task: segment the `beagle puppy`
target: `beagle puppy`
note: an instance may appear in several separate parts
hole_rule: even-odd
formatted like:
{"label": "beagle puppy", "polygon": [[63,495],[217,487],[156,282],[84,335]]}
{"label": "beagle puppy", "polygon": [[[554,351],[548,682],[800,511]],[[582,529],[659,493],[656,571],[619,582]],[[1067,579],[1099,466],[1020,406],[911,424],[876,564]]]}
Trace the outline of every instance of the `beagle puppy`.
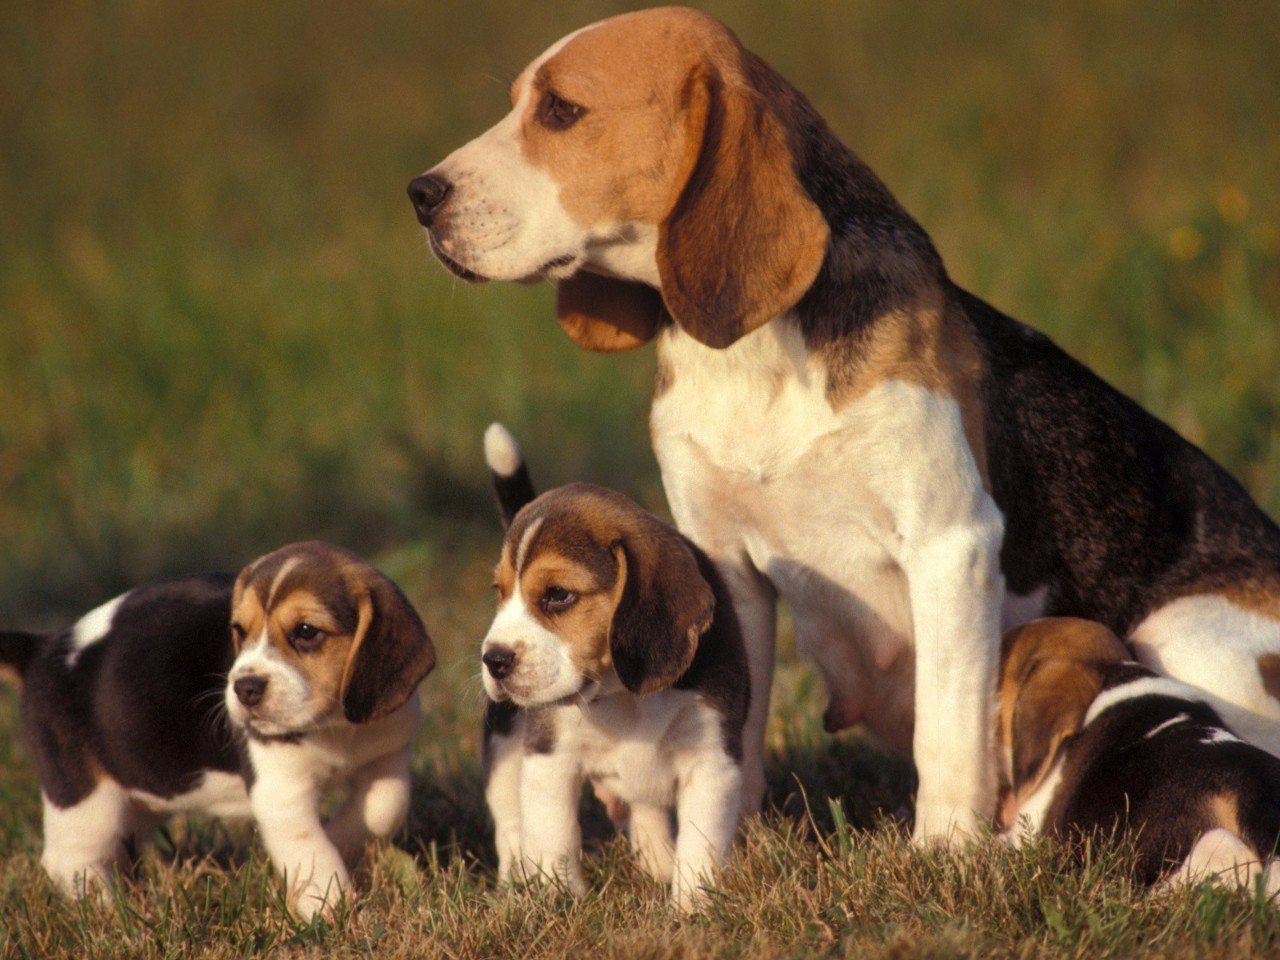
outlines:
{"label": "beagle puppy", "polygon": [[1269,894],[1280,890],[1280,862],[1274,859],[1280,843],[1280,759],[1237,738],[1198,689],[1161,676],[1134,661],[1117,636],[1101,624],[1073,618],[1045,618],[1010,631],[1005,637],[1000,688],[999,737],[1007,792],[999,821],[1007,839],[1016,844],[1037,833],[1065,837],[1130,833],[1136,852],[1136,880],[1145,885],[1214,879],[1252,887],[1259,872]]}
{"label": "beagle puppy", "polygon": [[747,809],[763,796],[763,743],[774,657],[776,601],[787,600],[800,650],[817,662],[829,689],[828,730],[860,723],[915,760],[919,774],[915,837],[963,837],[995,812],[997,779],[992,723],[1002,629],[1051,613],[1089,617],[1128,639],[1143,664],[1199,688],[1235,731],[1273,752],[1280,752],[1280,530],[1229,475],[1189,443],[1034,331],[954,285],[928,235],[797,91],[718,21],[696,10],[668,7],[625,14],[579,29],[540,54],[512,83],[508,115],[409,184],[413,206],[441,263],[466,280],[555,280],[559,324],[583,348],[614,352],[655,340],[658,353],[650,431],[675,523],[714,560],[741,622],[751,675],[751,709],[743,734]]}
{"label": "beagle puppy", "polygon": [[617,492],[579,482],[535,497],[518,445],[502,426],[494,423],[485,436],[485,448],[507,529],[495,577],[499,608],[482,646],[483,682],[488,700],[485,719],[486,798],[494,820],[500,879],[552,877],[577,895],[584,891],[578,805],[584,779],[590,779],[616,823],[628,819],[630,841],[645,870],[661,882],[670,882],[673,905],[684,912],[696,908],[715,872],[728,860],[739,820],[741,795],[741,732],[749,701],[746,659],[730,599],[711,562],[691,542]]}
{"label": "beagle puppy", "polygon": [[[409,802],[409,743],[419,721],[418,683],[434,666],[434,648],[416,612],[396,586],[372,566],[335,545],[294,543],[254,561],[238,575],[195,576],[138,586],[92,611],[67,629],[44,636],[6,632],[0,639],[0,653],[9,674],[22,679],[21,724],[39,774],[43,796],[44,867],[61,892],[103,894],[114,869],[126,867],[126,842],[144,838],[169,814],[189,811],[255,820],[274,866],[289,882],[289,905],[307,919],[350,887],[346,861],[359,853],[369,838],[387,839],[405,819]],[[320,821],[321,790],[343,782],[350,788],[344,804],[325,824]]]}

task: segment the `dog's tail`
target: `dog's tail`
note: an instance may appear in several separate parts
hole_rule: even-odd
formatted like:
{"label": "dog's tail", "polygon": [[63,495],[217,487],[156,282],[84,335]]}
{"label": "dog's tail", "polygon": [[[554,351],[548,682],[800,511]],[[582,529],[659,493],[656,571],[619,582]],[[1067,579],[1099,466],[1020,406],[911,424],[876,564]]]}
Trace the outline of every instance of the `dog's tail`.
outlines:
{"label": "dog's tail", "polygon": [[41,635],[17,631],[0,631],[0,677],[15,684],[20,684],[30,663],[38,651],[43,639]]}
{"label": "dog's tail", "polygon": [[488,427],[484,435],[484,448],[486,461],[491,471],[496,496],[504,527],[508,526],[521,508],[535,498],[536,494],[520,446],[512,434],[502,424],[494,422]]}

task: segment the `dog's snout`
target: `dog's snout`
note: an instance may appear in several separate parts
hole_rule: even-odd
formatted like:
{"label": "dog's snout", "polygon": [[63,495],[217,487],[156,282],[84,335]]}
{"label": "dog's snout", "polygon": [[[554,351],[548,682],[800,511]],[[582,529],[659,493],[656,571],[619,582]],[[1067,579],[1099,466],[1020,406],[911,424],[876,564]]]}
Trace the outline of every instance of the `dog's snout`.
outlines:
{"label": "dog's snout", "polygon": [[482,654],[482,661],[494,679],[501,680],[508,676],[512,671],[516,657],[515,652],[509,648],[503,647],[493,647]]}
{"label": "dog's snout", "polygon": [[241,704],[247,707],[254,707],[261,703],[267,686],[267,680],[257,676],[248,676],[234,680],[233,689],[237,698]]}
{"label": "dog's snout", "polygon": [[415,178],[409,183],[408,192],[419,221],[424,226],[430,226],[434,215],[452,191],[452,184],[440,175],[426,174]]}

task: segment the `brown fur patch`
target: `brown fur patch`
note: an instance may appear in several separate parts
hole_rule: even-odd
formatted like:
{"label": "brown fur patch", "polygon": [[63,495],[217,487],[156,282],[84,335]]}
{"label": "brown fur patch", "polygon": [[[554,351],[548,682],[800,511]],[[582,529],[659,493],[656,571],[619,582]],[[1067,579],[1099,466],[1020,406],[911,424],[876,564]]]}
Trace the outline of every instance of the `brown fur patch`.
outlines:
{"label": "brown fur patch", "polygon": [[1221,595],[1230,602],[1251,612],[1266,617],[1280,620],[1280,582],[1272,577],[1258,576],[1237,581],[1220,590]]}
{"label": "brown fur patch", "polygon": [[1078,730],[1089,705],[1101,689],[1100,666],[1123,661],[1129,653],[1117,636],[1101,624],[1075,618],[1043,618],[1007,632],[1002,643],[1003,661],[1000,676],[1000,743],[1012,758],[1012,769],[1005,772],[1020,803],[1033,792],[1048,773],[1064,740]]}
{"label": "brown fur patch", "polygon": [[1211,796],[1207,802],[1207,812],[1213,826],[1223,828],[1238,836],[1243,837],[1239,821],[1239,797],[1233,792],[1223,792]]}
{"label": "brown fur patch", "polygon": [[985,365],[970,323],[961,310],[944,306],[941,291],[931,290],[910,308],[879,317],[861,337],[843,337],[819,348],[818,354],[828,368],[827,397],[836,410],[865,396],[873,387],[886,380],[904,381],[954,398],[959,405],[964,431],[985,486],[989,489],[983,407],[979,391],[985,376]]}

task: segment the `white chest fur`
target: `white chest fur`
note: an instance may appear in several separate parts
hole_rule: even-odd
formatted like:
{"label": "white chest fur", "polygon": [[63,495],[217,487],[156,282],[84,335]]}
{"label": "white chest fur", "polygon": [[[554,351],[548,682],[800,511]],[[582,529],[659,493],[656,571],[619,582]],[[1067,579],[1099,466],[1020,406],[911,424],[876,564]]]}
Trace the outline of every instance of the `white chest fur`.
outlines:
{"label": "white chest fur", "polygon": [[669,373],[669,387],[654,400],[650,426],[668,497],[678,525],[722,565],[746,562],[765,577],[792,608],[799,648],[824,671],[839,726],[864,721],[896,748],[911,749],[915,624],[908,570],[922,566],[912,551],[951,530],[999,525],[999,513],[983,487],[955,399],[910,382],[884,379],[836,409],[828,398],[826,366],[808,351],[795,321],[783,316],[722,350],[711,350],[674,327],[662,335],[659,358]]}

